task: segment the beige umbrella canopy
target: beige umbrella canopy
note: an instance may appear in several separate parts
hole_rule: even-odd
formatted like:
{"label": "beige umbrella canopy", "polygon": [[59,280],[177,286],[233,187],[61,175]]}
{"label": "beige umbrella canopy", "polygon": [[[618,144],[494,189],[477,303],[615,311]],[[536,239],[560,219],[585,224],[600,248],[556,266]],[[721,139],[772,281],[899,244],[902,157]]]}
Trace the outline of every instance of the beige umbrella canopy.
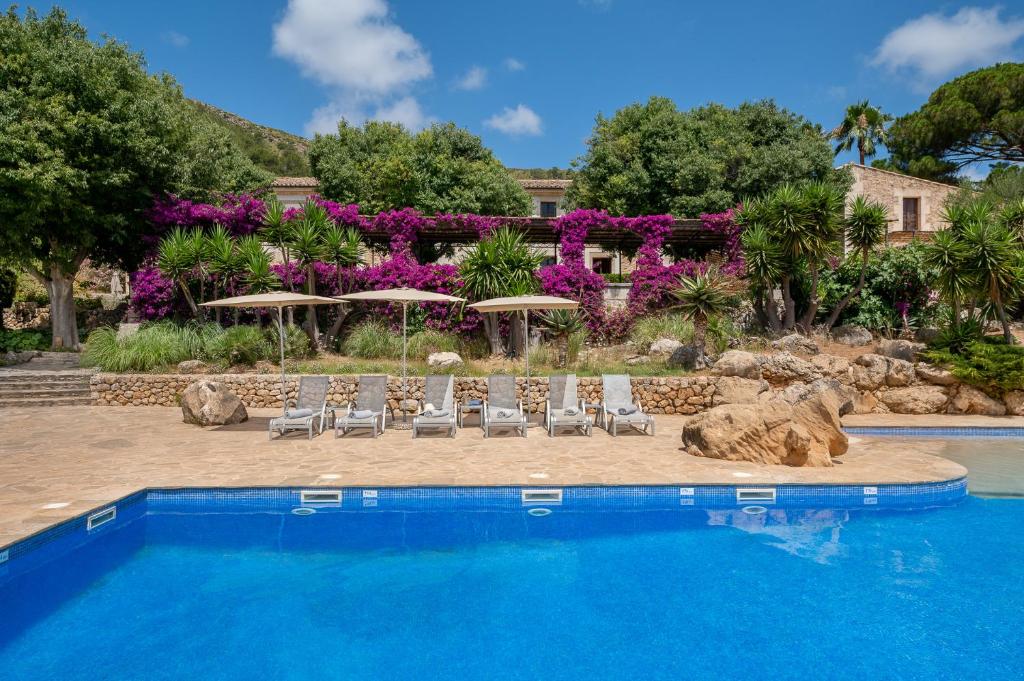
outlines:
{"label": "beige umbrella canopy", "polygon": [[531,404],[530,399],[529,340],[529,329],[528,316],[529,310],[570,309],[577,309],[579,305],[578,301],[552,296],[544,296],[529,295],[523,296],[496,298],[486,300],[471,304],[467,306],[485,313],[508,312],[522,311],[524,319],[526,343],[525,361],[526,387],[525,393],[526,401],[526,411],[528,416]]}
{"label": "beige umbrella canopy", "polygon": [[[402,374],[403,404],[407,399],[407,311],[409,303],[458,303],[465,302],[465,298],[405,287],[368,291],[338,296],[338,300],[353,302],[396,302],[402,304],[403,314],[403,341]],[[403,427],[407,425],[407,412],[402,404]]]}
{"label": "beige umbrella canopy", "polygon": [[284,332],[282,316],[282,308],[299,305],[337,304],[336,300],[332,298],[282,291],[275,291],[267,293],[239,296],[202,303],[201,306],[209,307],[266,308],[276,308],[278,313],[279,341],[281,368],[281,389],[283,410],[287,410],[284,346]]}

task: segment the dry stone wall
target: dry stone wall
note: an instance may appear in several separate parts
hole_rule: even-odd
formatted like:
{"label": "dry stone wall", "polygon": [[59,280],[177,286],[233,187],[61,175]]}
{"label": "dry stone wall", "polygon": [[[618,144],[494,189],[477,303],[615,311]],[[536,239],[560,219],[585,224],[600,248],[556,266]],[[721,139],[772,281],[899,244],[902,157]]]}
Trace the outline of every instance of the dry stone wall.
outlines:
{"label": "dry stone wall", "polygon": [[[98,406],[178,406],[181,395],[190,384],[200,379],[220,382],[241,399],[245,407],[281,407],[280,378],[272,374],[187,375],[171,374],[117,374],[99,373],[91,378],[92,396]],[[640,377],[632,379],[634,396],[649,413],[694,414],[712,406],[718,378],[709,376],[689,376],[685,377]],[[330,377],[329,404],[342,406],[356,397],[358,376],[336,375]],[[482,399],[486,397],[486,377],[457,377],[455,387],[455,399]],[[543,412],[548,394],[548,378],[535,376],[530,382],[531,412]],[[579,377],[578,382],[579,395],[588,402],[599,403],[602,393],[600,377]],[[400,377],[391,377],[389,383],[389,400],[392,408],[397,408],[403,395]],[[423,378],[408,378],[408,399],[419,400],[423,397]],[[298,377],[288,377],[287,394],[290,399],[297,395]],[[517,380],[520,398],[525,398],[525,379]]]}

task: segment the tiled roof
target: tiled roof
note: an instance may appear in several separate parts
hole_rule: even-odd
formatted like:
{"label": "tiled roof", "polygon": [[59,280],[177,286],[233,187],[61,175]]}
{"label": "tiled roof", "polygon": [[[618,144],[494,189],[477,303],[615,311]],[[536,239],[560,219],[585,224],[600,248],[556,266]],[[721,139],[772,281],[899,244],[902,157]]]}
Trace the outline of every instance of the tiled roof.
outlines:
{"label": "tiled roof", "polygon": [[314,188],[319,186],[318,180],[313,177],[277,177],[272,183],[272,187]]}
{"label": "tiled roof", "polygon": [[572,180],[560,179],[518,179],[518,181],[524,189],[547,190],[565,190],[572,184]]}
{"label": "tiled roof", "polygon": [[840,168],[849,167],[865,171],[896,176],[901,178],[918,182],[936,185],[949,189],[955,190],[959,189],[958,185],[931,180],[914,176],[908,174],[856,163],[850,162],[840,166]]}

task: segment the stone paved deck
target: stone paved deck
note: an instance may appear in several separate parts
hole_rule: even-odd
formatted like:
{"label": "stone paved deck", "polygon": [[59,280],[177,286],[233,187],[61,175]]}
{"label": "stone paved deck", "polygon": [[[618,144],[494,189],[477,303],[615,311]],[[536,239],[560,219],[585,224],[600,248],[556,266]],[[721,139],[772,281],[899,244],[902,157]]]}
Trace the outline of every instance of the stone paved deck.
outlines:
{"label": "stone paved deck", "polygon": [[930,455],[935,443],[896,443],[880,439],[856,438],[840,466],[804,469],[721,461],[689,456],[679,450],[679,435],[686,416],[657,416],[657,437],[629,434],[614,439],[596,428],[593,437],[567,436],[550,439],[537,428],[525,439],[508,436],[484,439],[478,427],[462,429],[454,440],[429,437],[412,440],[409,431],[389,431],[376,441],[362,434],[336,440],[330,432],[308,442],[304,434],[292,433],[284,440],[267,441],[267,423],[274,410],[250,410],[251,421],[237,426],[202,428],[182,424],[178,409],[151,407],[69,407],[56,410],[0,409],[0,546],[145,487],[215,486],[480,485],[682,484],[883,483],[936,481],[962,477],[966,471],[960,465]]}

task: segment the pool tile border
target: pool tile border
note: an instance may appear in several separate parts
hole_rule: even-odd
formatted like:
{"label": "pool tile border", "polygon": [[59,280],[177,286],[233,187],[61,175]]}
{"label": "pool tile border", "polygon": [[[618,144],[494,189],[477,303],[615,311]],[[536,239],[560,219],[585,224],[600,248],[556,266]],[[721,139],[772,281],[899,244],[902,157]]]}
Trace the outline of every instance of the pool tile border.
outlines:
{"label": "pool tile border", "polygon": [[1007,426],[1003,427],[981,426],[932,427],[897,426],[845,426],[843,429],[846,434],[851,435],[889,437],[932,438],[1024,438],[1024,427]]}

